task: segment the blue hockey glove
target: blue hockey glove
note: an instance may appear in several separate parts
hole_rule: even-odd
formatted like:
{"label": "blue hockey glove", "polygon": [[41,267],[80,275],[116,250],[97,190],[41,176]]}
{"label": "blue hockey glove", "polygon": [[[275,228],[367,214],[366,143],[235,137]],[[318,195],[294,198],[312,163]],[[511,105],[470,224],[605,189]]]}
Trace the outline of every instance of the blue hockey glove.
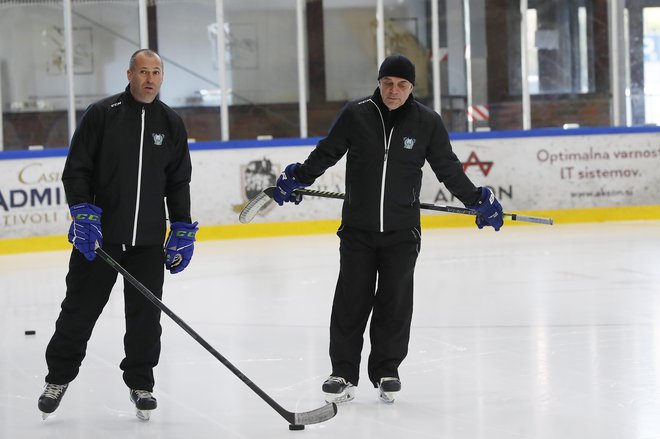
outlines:
{"label": "blue hockey glove", "polygon": [[300,165],[299,163],[293,163],[288,165],[278,178],[276,184],[276,188],[274,192],[273,197],[277,204],[281,206],[286,202],[294,202],[297,206],[302,200],[302,194],[294,194],[294,190],[310,186],[301,182],[297,178],[295,172]]}
{"label": "blue hockey glove", "polygon": [[97,243],[100,248],[102,245],[101,219],[102,209],[89,203],[81,203],[71,207],[70,212],[72,219],[68,234],[68,241],[73,244],[75,248],[81,252],[87,260],[91,261],[96,257],[95,249]]}
{"label": "blue hockey glove", "polygon": [[478,202],[475,206],[468,206],[473,209],[478,213],[475,222],[479,229],[481,229],[486,226],[492,226],[497,232],[503,225],[503,211],[501,205],[489,188],[485,187],[481,187],[481,196]]}
{"label": "blue hockey glove", "polygon": [[195,236],[198,229],[198,221],[191,224],[180,222],[173,222],[170,227],[170,231],[165,246],[165,255],[166,257],[165,266],[173,275],[182,271],[189,265],[194,249]]}

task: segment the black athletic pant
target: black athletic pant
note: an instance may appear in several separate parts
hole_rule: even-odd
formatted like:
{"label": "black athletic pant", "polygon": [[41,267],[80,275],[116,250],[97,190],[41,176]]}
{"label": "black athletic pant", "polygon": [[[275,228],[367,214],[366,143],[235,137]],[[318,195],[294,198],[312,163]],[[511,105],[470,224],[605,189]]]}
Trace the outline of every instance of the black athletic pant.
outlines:
{"label": "black athletic pant", "polygon": [[407,354],[413,306],[413,277],[416,260],[420,249],[421,237],[418,228],[380,233],[341,226],[337,233],[340,238],[340,271],[333,303],[330,328],[330,356],[333,370],[332,375],[342,377],[354,384],[358,385],[361,354],[363,343],[363,336],[369,316],[373,311],[370,327],[371,351],[368,362],[369,379],[376,386],[381,377],[398,377],[398,367]]}
{"label": "black athletic pant", "polygon": [[[49,372],[44,381],[54,384],[65,384],[71,382],[78,374],[93,329],[107,301],[118,276],[118,272],[99,257],[90,262],[77,250],[72,249],[66,281],[67,290],[56,325],[55,332],[46,349],[46,359]],[[120,365],[126,385],[133,389],[152,391],[154,384],[153,368],[157,365],[160,354],[160,311],[125,279],[124,289],[126,332],[124,338],[125,357]],[[158,297],[161,298],[164,278],[164,254],[162,246],[127,247],[124,252],[121,245],[104,244],[103,249],[114,259]]]}

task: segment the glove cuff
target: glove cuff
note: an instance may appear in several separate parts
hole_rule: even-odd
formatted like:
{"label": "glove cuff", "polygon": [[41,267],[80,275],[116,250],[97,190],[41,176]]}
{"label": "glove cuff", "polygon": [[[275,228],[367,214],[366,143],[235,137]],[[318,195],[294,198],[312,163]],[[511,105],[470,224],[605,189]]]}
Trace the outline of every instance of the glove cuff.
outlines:
{"label": "glove cuff", "polygon": [[313,184],[314,180],[305,179],[300,175],[301,167],[301,163],[291,163],[285,168],[284,172],[287,178],[293,180],[302,187],[307,187]]}
{"label": "glove cuff", "polygon": [[177,239],[186,239],[190,241],[196,241],[195,233],[199,230],[197,226],[199,222],[195,222],[191,224],[183,222],[175,222],[170,225],[171,232],[168,240],[173,237]]}
{"label": "glove cuff", "polygon": [[171,223],[170,228],[173,230],[179,230],[183,229],[188,230],[198,230],[198,222],[196,221],[193,223],[179,222],[175,222]]}
{"label": "glove cuff", "polygon": [[478,209],[486,205],[492,205],[495,199],[494,194],[488,187],[483,186],[479,188],[481,194],[478,200],[475,205],[469,206],[465,206],[473,209]]}
{"label": "glove cuff", "polygon": [[286,166],[284,172],[287,178],[291,179],[295,181],[299,181],[298,175],[297,174],[297,170],[300,165],[300,163],[295,162],[297,163],[292,163]]}
{"label": "glove cuff", "polygon": [[95,205],[88,203],[81,203],[74,205],[70,206],[70,211],[71,213],[75,211],[76,210],[85,209],[89,209],[93,211],[95,213],[99,215],[102,214],[102,209],[99,207]]}

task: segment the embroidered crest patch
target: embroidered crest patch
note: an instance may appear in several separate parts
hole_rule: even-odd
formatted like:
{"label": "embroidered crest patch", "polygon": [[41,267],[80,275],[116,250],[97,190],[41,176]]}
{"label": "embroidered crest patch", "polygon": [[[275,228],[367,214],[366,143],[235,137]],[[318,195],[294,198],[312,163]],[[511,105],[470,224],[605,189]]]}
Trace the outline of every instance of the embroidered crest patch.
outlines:
{"label": "embroidered crest patch", "polygon": [[164,134],[160,134],[152,133],[152,137],[154,142],[154,145],[159,146],[161,146],[163,143],[165,135]]}
{"label": "embroidered crest patch", "polygon": [[404,137],[404,142],[403,146],[405,150],[406,149],[411,150],[413,147],[416,141],[416,139],[412,138]]}

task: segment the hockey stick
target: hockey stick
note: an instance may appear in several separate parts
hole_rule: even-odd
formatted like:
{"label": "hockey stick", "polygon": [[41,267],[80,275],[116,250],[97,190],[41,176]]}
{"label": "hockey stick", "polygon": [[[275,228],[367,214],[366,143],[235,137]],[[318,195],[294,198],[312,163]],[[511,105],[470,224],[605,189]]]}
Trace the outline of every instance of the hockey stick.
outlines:
{"label": "hockey stick", "polygon": [[333,418],[337,412],[337,408],[335,403],[329,403],[322,407],[311,411],[300,413],[288,412],[248,378],[237,368],[207,342],[187,324],[172,311],[156,296],[102,249],[97,247],[95,251],[97,255],[123,276],[127,280],[142,294],[157,307],[168,315],[176,323],[182,328],[194,339],[231,371],[285,419],[289,422],[290,426],[301,426],[323,422]]}
{"label": "hockey stick", "polygon": [[[248,203],[241,212],[238,219],[242,223],[248,223],[252,221],[259,211],[267,205],[272,199],[275,187],[268,187],[252,199]],[[426,203],[420,203],[420,209],[432,210],[476,216],[477,212],[471,209],[453,206],[438,205]],[[511,220],[541,224],[552,225],[554,219],[503,212],[503,215]],[[295,193],[303,195],[337,199],[344,199],[345,194],[341,193],[306,189],[297,189]]]}

